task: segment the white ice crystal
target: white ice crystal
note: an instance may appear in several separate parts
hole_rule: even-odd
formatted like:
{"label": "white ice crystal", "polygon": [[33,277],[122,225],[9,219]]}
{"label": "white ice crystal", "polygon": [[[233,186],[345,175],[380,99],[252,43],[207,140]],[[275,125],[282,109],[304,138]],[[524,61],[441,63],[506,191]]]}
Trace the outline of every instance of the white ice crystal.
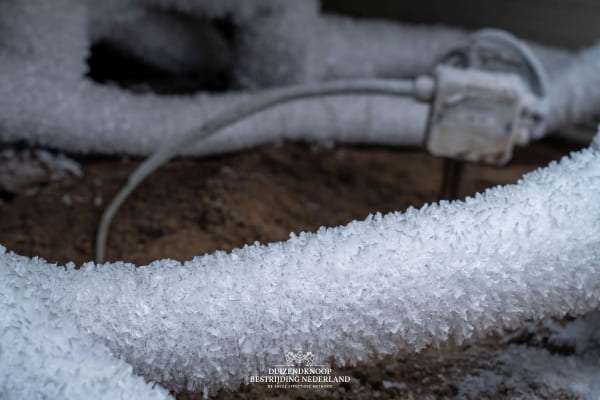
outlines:
{"label": "white ice crystal", "polygon": [[[281,361],[285,351],[299,348],[342,365],[401,350],[414,351],[449,340],[460,342],[497,329],[518,326],[522,321],[593,311],[600,303],[600,152],[589,148],[525,176],[518,184],[495,188],[461,202],[444,202],[385,216],[377,215],[360,222],[291,237],[287,242],[249,246],[229,252],[215,252],[182,264],[164,259],[141,268],[122,263],[61,268],[9,253],[0,254],[0,315],[9,315],[0,321],[0,341],[2,348],[0,368],[1,390],[10,397],[29,387],[43,391],[40,381],[30,377],[45,376],[48,383],[79,393],[82,389],[80,380],[49,373],[45,369],[55,358],[77,359],[82,372],[103,373],[99,368],[83,368],[100,360],[81,353],[78,343],[96,343],[99,354],[105,346],[113,355],[133,365],[135,373],[173,388],[235,385],[249,375]],[[43,348],[58,340],[62,346],[52,346],[52,358],[45,351],[27,358],[18,350],[27,344]],[[123,378],[120,389],[128,391],[131,375]],[[81,339],[61,341],[62,335]],[[124,365],[114,358],[114,366]]]}
{"label": "white ice crystal", "polygon": [[69,158],[62,154],[54,154],[42,149],[26,149],[21,151],[13,149],[7,149],[0,152],[0,189],[9,192],[16,192],[36,182],[47,180],[58,180],[70,175],[81,176],[82,174],[81,166],[76,161]]}

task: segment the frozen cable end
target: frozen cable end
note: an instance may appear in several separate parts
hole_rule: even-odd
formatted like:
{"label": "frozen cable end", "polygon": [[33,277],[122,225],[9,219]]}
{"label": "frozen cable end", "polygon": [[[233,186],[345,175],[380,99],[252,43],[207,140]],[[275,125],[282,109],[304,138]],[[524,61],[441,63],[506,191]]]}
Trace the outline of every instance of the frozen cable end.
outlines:
{"label": "frozen cable end", "polygon": [[436,88],[436,82],[434,78],[430,76],[426,75],[419,75],[414,81],[414,95],[417,100],[425,102],[429,102],[433,99]]}

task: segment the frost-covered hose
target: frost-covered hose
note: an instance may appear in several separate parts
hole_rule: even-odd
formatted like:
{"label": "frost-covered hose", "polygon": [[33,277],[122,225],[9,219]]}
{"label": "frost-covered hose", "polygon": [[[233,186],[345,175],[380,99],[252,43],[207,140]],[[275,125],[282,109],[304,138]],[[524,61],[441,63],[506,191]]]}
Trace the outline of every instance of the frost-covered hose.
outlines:
{"label": "frost-covered hose", "polygon": [[549,128],[554,129],[571,125],[600,115],[600,43],[590,48],[584,50],[573,56],[570,64],[551,87],[550,93]]}
{"label": "frost-covered hose", "polygon": [[9,400],[44,393],[47,398],[165,398],[165,391],[144,385],[124,368],[123,359],[134,367],[135,373],[173,388],[233,387],[246,377],[282,363],[284,350],[312,351],[320,360],[334,359],[339,366],[399,351],[414,351],[452,339],[459,343],[502,328],[516,326],[528,318],[538,319],[589,312],[600,305],[600,136],[593,146],[529,174],[517,184],[494,188],[467,200],[426,206],[419,210],[375,216],[349,225],[291,237],[287,242],[248,246],[230,253],[218,252],[183,263],[165,260],[140,268],[124,263],[58,268],[43,261],[0,252],[0,395]]}
{"label": "frost-covered hose", "polygon": [[[421,26],[380,21],[365,21],[320,14],[316,1],[288,2],[261,0],[252,1],[156,0],[98,2],[73,0],[17,0],[0,4],[0,141],[24,141],[75,153],[151,155],[167,140],[175,140],[212,116],[252,97],[252,92],[182,96],[138,95],[114,86],[96,84],[86,78],[86,61],[92,41],[104,38],[120,41],[142,53],[157,40],[168,43],[184,64],[190,47],[178,45],[193,40],[185,33],[161,25],[157,27],[143,18],[144,10],[170,7],[184,14],[214,18],[234,17],[240,23],[239,64],[235,65],[236,80],[242,82],[244,89],[312,83],[325,80],[376,77],[402,78],[428,73],[443,55],[468,39],[468,32],[457,28]],[[267,111],[259,118],[251,118],[226,130],[222,135],[182,150],[181,155],[204,155],[236,151],[278,140],[297,140],[413,146],[422,144],[428,107],[408,100],[366,96],[339,97],[322,102],[296,102]],[[570,53],[535,46],[534,50],[548,71],[553,84],[559,83]],[[560,90],[554,91],[550,100],[563,115],[561,91],[570,90],[569,82]],[[590,112],[570,112],[555,123],[554,128]],[[246,19],[245,14],[259,13],[266,5],[273,8],[272,16]],[[587,108],[592,103],[586,93],[578,104]],[[138,35],[127,35],[127,29],[132,28]],[[138,43],[146,37],[147,43]]]}
{"label": "frost-covered hose", "polygon": [[[16,0],[0,4],[0,140],[9,142],[26,140],[30,144],[47,146],[75,153],[150,155],[159,149],[166,140],[174,140],[220,112],[252,98],[255,93],[249,89],[312,83],[326,79],[352,79],[375,77],[380,59],[369,60],[370,68],[346,68],[347,76],[334,76],[338,66],[359,66],[355,59],[319,45],[323,43],[336,44],[321,35],[321,28],[327,25],[319,17],[317,1],[285,2],[277,0],[230,0],[217,2],[204,0],[81,1],[77,0]],[[202,18],[232,18],[240,30],[239,54],[236,53],[235,80],[245,83],[241,92],[216,93],[200,93],[194,96],[167,96],[135,94],[112,85],[96,84],[86,77],[88,67],[86,61],[93,39],[133,40],[129,45],[145,49],[135,41],[144,37],[151,45],[177,36],[180,25],[175,22],[170,36],[137,19],[148,8],[155,11],[167,9]],[[336,142],[416,146],[422,143],[427,112],[427,106],[406,99],[371,96],[340,96],[318,102],[300,101],[267,111],[258,118],[251,118],[226,130],[219,137],[182,150],[181,155],[206,155],[240,150],[276,140],[303,140],[327,143]],[[190,52],[178,46],[193,39],[184,35],[181,40],[167,40],[168,46],[190,56]],[[134,36],[117,33],[132,25],[148,33]],[[379,31],[364,32],[363,39],[382,39]],[[422,29],[409,36],[438,38]],[[396,51],[401,55],[393,64],[409,58],[411,51]],[[273,79],[263,85],[259,78]],[[202,43],[197,43],[198,53],[203,51]],[[434,54],[426,54],[424,58],[433,60]],[[258,14],[248,21],[247,14]],[[405,34],[403,43],[410,42]]]}
{"label": "frost-covered hose", "polygon": [[417,100],[428,101],[432,96],[434,89],[433,78],[423,76],[413,80],[377,80],[339,81],[274,90],[240,104],[208,120],[201,126],[183,135],[173,143],[168,143],[145,161],[131,175],[127,183],[104,212],[98,230],[96,244],[96,262],[104,262],[107,238],[112,220],[121,205],[145,178],[166,162],[180,153],[182,149],[193,145],[217,133],[221,130],[242,120],[268,109],[288,102],[311,98],[338,95],[377,95],[411,97]]}

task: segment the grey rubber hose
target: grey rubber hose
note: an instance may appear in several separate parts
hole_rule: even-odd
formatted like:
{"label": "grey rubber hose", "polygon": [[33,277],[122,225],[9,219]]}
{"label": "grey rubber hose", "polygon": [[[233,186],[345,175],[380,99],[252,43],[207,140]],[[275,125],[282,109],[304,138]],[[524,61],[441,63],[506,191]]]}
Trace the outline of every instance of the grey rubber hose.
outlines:
{"label": "grey rubber hose", "polygon": [[102,215],[96,238],[96,262],[101,263],[105,258],[107,239],[111,223],[117,211],[127,198],[141,183],[149,175],[162,165],[178,154],[181,149],[207,138],[217,133],[222,129],[248,117],[275,106],[297,100],[318,97],[353,94],[366,94],[390,96],[407,96],[426,101],[431,97],[434,89],[433,78],[421,77],[414,80],[365,80],[332,82],[273,90],[265,93],[258,97],[239,104],[209,120],[197,129],[189,132],[173,143],[168,143],[145,161],[132,173],[126,185],[121,189]]}

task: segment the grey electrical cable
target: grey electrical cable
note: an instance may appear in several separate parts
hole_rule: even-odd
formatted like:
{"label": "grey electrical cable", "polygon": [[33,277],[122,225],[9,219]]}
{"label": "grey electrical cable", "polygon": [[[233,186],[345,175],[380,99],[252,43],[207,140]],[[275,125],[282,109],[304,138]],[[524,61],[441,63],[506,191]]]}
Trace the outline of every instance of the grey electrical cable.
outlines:
{"label": "grey electrical cable", "polygon": [[[522,60],[530,75],[527,83],[537,97],[534,104],[529,104],[528,117],[530,122],[528,125],[529,134],[527,140],[538,139],[544,136],[547,132],[547,125],[549,109],[549,81],[546,70],[537,56],[533,53],[528,45],[515,36],[508,32],[496,29],[483,29],[472,34],[471,44],[468,48],[470,62],[480,63],[482,60],[477,59],[473,60],[471,56],[477,55],[483,57],[482,53],[477,51],[478,46],[485,42],[506,47],[512,49]],[[481,68],[481,65],[471,65],[471,67]]]}
{"label": "grey electrical cable", "polygon": [[538,57],[531,51],[529,47],[517,38],[508,32],[496,29],[483,29],[473,34],[473,38],[476,42],[479,40],[487,40],[500,42],[510,47],[517,52],[526,61],[525,65],[529,68],[532,75],[536,81],[533,88],[541,98],[545,98],[548,94],[548,87],[549,87],[547,74]]}
{"label": "grey electrical cable", "polygon": [[224,128],[248,117],[280,104],[297,100],[336,95],[365,94],[392,96],[409,96],[421,101],[429,101],[433,93],[435,84],[432,77],[423,76],[412,80],[404,80],[374,79],[350,81],[337,81],[272,90],[248,101],[235,105],[230,109],[221,113],[198,128],[184,135],[176,142],[167,144],[147,159],[130,175],[126,184],[113,199],[103,214],[96,234],[96,263],[102,263],[105,257],[107,241],[111,223],[120,206],[145,178],[176,155],[180,149],[217,133]]}

